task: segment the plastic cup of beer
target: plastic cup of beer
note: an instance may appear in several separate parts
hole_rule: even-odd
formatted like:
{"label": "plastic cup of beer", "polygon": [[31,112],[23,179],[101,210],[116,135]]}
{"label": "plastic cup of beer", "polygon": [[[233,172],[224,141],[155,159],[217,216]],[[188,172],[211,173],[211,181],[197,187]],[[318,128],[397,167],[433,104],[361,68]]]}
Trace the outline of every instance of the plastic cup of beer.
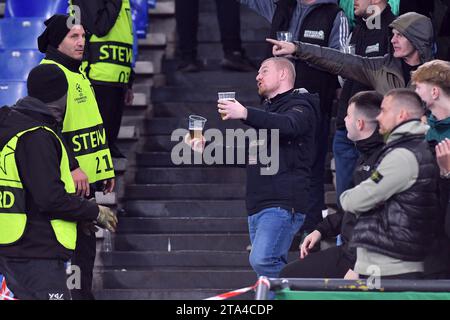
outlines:
{"label": "plastic cup of beer", "polygon": [[276,32],[277,41],[281,41],[292,42],[293,36],[291,32],[287,31],[280,31]]}
{"label": "plastic cup of beer", "polygon": [[191,140],[195,139],[199,139],[201,140],[203,135],[203,131],[205,124],[207,120],[206,118],[196,115],[190,115],[189,118],[189,128],[190,136]]}
{"label": "plastic cup of beer", "polygon": [[[224,100],[235,101],[235,92],[218,92],[218,99],[220,100]],[[224,119],[225,115],[223,114],[221,114],[222,120]]]}

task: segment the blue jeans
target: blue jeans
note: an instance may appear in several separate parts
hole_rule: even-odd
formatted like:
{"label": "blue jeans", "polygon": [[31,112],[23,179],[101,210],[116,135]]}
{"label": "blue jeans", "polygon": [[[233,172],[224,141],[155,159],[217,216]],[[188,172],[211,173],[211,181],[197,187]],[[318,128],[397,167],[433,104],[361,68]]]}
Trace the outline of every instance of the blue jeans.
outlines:
{"label": "blue jeans", "polygon": [[336,130],[333,141],[333,152],[335,161],[336,175],[336,190],[337,202],[340,208],[339,196],[345,191],[353,187],[353,172],[356,166],[359,154],[354,144],[347,136],[347,130],[343,129],[339,129],[341,130]]}
{"label": "blue jeans", "polygon": [[263,209],[263,210],[257,213],[248,217],[249,231],[252,248],[249,260],[252,267],[258,276],[278,277],[281,270],[287,263],[288,252],[294,237],[304,222],[305,215],[300,213],[292,213],[287,210],[277,207]]}

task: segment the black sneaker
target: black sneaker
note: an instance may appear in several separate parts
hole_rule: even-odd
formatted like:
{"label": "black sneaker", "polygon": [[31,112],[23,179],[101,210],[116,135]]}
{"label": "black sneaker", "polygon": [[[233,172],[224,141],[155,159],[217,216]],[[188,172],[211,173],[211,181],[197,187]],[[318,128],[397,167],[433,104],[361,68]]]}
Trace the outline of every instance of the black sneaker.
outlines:
{"label": "black sneaker", "polygon": [[178,66],[177,70],[181,72],[198,72],[202,70],[203,66],[201,62],[197,60],[189,59],[187,60],[182,60]]}
{"label": "black sneaker", "polygon": [[256,67],[245,54],[239,51],[234,51],[230,53],[226,53],[223,60],[222,59],[221,64],[220,64],[222,68],[234,71],[245,72],[249,72],[254,71],[257,69]]}

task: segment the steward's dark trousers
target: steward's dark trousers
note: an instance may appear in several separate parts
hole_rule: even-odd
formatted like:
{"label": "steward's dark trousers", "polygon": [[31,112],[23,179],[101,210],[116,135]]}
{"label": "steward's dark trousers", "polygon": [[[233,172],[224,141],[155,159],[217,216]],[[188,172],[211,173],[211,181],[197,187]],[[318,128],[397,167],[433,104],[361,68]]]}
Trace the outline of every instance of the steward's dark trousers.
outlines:
{"label": "steward's dark trousers", "polygon": [[[176,0],[176,16],[178,39],[178,47],[180,55],[184,59],[195,59],[197,56],[197,48],[198,40],[197,35],[199,20],[199,0]],[[222,44],[224,52],[241,51],[240,25],[240,5],[237,1],[223,0],[216,0],[216,7]],[[211,41],[213,39],[203,39]]]}
{"label": "steward's dark trousers", "polygon": [[123,87],[93,84],[93,86],[96,96],[96,98],[103,121],[103,123],[106,133],[109,147],[110,147],[112,157],[121,157],[121,155],[115,153],[117,149],[116,145],[115,145],[120,128],[123,112],[125,105],[125,100],[126,88]]}
{"label": "steward's dark trousers", "polygon": [[303,259],[296,260],[286,265],[280,274],[280,278],[343,278],[349,269],[353,269],[355,262],[344,254],[343,246],[338,246],[313,253],[311,253]]}
{"label": "steward's dark trousers", "polygon": [[64,262],[59,260],[43,259],[7,258],[0,257],[0,273],[4,275],[8,287],[17,299],[22,300],[71,300],[70,292],[67,286],[66,279],[66,275]]}
{"label": "steward's dark trousers", "polygon": [[94,233],[87,235],[83,230],[81,223],[77,223],[77,241],[75,250],[70,265],[79,267],[81,272],[80,289],[73,289],[71,292],[73,300],[95,300],[92,290],[93,271],[96,254],[96,237]]}

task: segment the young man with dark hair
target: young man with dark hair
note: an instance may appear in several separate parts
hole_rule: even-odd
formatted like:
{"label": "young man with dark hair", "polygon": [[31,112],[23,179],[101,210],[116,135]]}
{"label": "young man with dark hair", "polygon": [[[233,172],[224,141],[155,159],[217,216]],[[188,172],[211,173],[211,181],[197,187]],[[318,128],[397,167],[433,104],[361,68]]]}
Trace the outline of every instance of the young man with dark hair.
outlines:
{"label": "young man with dark hair", "polygon": [[438,174],[435,159],[425,139],[425,134],[428,128],[421,120],[424,110],[420,97],[409,89],[396,89],[387,93],[383,100],[380,113],[377,118],[381,134],[385,135],[386,146],[381,150],[373,172],[370,177],[355,187],[344,192],[341,196],[342,209],[356,215],[357,219],[350,245],[356,248],[356,257],[355,272],[365,277],[373,275],[375,265],[381,278],[406,278],[413,279],[420,278],[424,271],[424,261],[429,251],[430,237],[433,233],[433,226],[439,209],[437,191]]}
{"label": "young man with dark hair", "polygon": [[[353,269],[356,259],[356,252],[349,245],[356,219],[353,214],[338,210],[337,213],[329,215],[318,225],[316,229],[306,237],[300,248],[300,259],[289,264],[282,270],[280,276],[290,278],[344,278],[348,271]],[[354,142],[360,155],[353,173],[353,181],[355,186],[369,177],[377,159],[378,153],[384,145],[382,136],[378,132],[376,119],[378,115],[383,97],[374,91],[364,91],[357,94],[350,99],[345,122],[349,139]],[[322,239],[335,237],[340,233],[344,244],[314,253],[310,253],[311,249]]]}
{"label": "young man with dark hair", "polygon": [[[387,0],[354,0],[354,11],[356,18],[356,24],[351,35],[349,43],[354,46],[355,50],[354,54],[366,57],[380,57],[389,52],[391,32],[389,26],[395,19]],[[333,154],[335,162],[336,174],[336,194],[339,205],[339,197],[341,193],[351,187],[352,183],[352,173],[355,167],[358,157],[358,153],[354,144],[347,136],[344,120],[349,103],[349,99],[357,93],[361,91],[372,90],[374,87],[363,84],[356,80],[346,79],[339,98],[336,119],[336,130],[333,140]]]}

